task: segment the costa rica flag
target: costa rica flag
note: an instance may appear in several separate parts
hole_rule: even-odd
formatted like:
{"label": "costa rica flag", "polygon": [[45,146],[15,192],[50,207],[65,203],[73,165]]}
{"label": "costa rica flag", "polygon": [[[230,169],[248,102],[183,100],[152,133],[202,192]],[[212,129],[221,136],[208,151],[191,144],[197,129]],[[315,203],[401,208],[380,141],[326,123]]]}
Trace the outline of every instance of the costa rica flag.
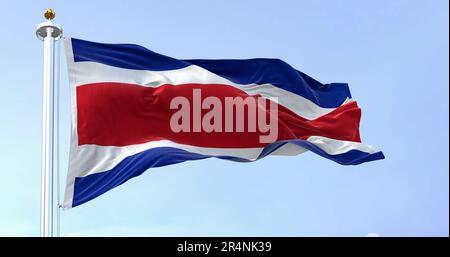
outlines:
{"label": "costa rica flag", "polygon": [[260,58],[243,60],[180,60],[159,54],[137,45],[97,43],[73,38],[64,38],[71,94],[72,125],[69,169],[65,194],[64,207],[71,208],[93,199],[151,168],[212,157],[239,162],[252,162],[270,155],[296,155],[308,151],[343,165],[355,165],[384,158],[383,154],[372,147],[361,143],[359,128],[361,110],[352,98],[347,83],[322,84],[279,59]]}

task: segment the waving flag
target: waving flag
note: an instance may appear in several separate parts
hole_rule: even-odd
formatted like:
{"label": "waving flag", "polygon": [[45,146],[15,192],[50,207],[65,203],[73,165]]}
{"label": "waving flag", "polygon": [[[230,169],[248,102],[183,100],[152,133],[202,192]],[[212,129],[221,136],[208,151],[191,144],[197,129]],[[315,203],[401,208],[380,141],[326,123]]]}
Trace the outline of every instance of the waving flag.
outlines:
{"label": "waving flag", "polygon": [[351,96],[347,84],[342,83],[322,84],[278,59],[223,60],[179,60],[156,53],[138,45],[124,44],[102,44],[66,37],[65,42],[71,92],[72,120],[72,133],[69,168],[64,206],[68,208],[83,204],[151,168],[212,157],[241,162],[255,161],[269,155],[296,155],[308,150],[343,165],[353,165],[384,158],[383,154],[374,150],[371,146],[361,144],[359,129],[361,111]]}

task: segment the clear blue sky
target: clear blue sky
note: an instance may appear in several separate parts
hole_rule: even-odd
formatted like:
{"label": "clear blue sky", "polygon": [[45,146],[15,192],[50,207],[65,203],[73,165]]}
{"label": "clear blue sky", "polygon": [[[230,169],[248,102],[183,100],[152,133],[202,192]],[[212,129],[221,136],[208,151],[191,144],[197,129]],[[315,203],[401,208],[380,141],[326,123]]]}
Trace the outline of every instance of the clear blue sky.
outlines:
{"label": "clear blue sky", "polygon": [[[280,58],[322,82],[348,82],[353,95],[363,110],[361,133],[364,142],[384,151],[387,159],[352,167],[342,166],[310,153],[294,157],[271,157],[249,164],[235,163],[214,159],[190,162],[151,170],[91,202],[62,213],[62,234],[87,236],[131,235],[140,236],[364,236],[372,232],[384,236],[448,236],[449,232],[449,17],[447,0],[421,1],[402,0],[366,1],[195,1],[2,1],[2,31],[0,68],[1,72],[0,105],[1,178],[0,183],[0,235],[38,236],[39,229],[42,57],[43,45],[35,36],[35,26],[43,21],[42,12],[47,6],[57,10],[56,22],[63,26],[65,35],[93,41],[117,43],[136,43],[158,52],[178,58],[234,58],[275,57]],[[66,175],[70,124],[68,86],[65,59],[62,59],[61,74],[62,98],[61,136],[62,178]]]}

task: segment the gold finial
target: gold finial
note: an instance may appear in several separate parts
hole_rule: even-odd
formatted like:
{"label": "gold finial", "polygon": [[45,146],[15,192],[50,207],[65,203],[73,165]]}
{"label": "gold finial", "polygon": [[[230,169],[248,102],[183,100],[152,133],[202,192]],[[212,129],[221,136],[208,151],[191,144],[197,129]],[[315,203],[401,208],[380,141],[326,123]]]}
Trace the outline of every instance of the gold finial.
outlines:
{"label": "gold finial", "polygon": [[54,10],[52,9],[46,9],[44,12],[44,17],[48,20],[53,20],[56,14]]}

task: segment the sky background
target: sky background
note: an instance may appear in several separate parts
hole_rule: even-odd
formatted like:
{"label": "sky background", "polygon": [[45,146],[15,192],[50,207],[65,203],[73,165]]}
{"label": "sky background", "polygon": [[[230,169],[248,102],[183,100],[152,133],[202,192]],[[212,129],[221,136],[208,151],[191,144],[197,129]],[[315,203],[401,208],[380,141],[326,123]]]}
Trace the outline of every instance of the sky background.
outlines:
{"label": "sky background", "polygon": [[[419,1],[404,0],[278,1],[193,1],[0,1],[2,12],[0,16],[3,37],[0,41],[0,118],[0,162],[0,236],[39,236],[43,44],[35,37],[35,28],[43,19],[43,9],[50,7],[57,10],[55,22],[63,26],[65,36],[107,43],[136,43],[157,52],[177,58],[238,58],[271,57],[280,58],[323,83],[348,81],[353,96],[362,108],[361,132],[362,140],[384,152],[386,159],[357,166],[342,166],[308,152],[295,157],[269,157],[253,163],[236,163],[215,159],[196,161],[152,169],[92,201],[61,213],[61,234],[68,236],[365,236],[370,233],[386,236],[449,236],[449,8],[447,0]],[[61,156],[62,184],[65,185],[70,134],[70,117],[68,87],[65,57],[61,55]]]}

